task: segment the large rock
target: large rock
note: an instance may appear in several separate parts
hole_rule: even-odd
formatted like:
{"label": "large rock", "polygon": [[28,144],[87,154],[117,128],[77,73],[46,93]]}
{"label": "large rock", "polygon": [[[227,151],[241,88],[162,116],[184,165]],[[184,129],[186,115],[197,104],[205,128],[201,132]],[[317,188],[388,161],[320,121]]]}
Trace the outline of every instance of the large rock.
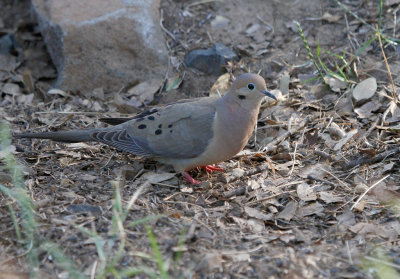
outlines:
{"label": "large rock", "polygon": [[160,0],[94,0],[76,1],[54,0],[32,0],[33,11],[36,16],[49,52],[58,71],[56,86],[66,90],[79,91],[87,91],[95,88],[102,87],[107,90],[120,90],[124,85],[157,78],[164,76],[168,62],[168,56],[159,22],[159,8]]}
{"label": "large rock", "polygon": [[184,62],[185,65],[190,68],[194,68],[207,74],[219,74],[223,72],[224,65],[226,67],[227,62],[233,60],[237,61],[238,57],[235,52],[224,45],[217,42],[214,46],[206,49],[197,49],[193,50],[186,55]]}

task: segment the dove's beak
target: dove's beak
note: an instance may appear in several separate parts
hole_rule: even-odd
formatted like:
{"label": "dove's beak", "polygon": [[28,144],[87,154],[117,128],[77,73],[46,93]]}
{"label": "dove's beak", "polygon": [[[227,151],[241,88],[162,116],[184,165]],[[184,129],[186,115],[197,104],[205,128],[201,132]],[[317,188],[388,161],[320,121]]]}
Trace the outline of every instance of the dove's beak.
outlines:
{"label": "dove's beak", "polygon": [[277,99],[273,94],[266,90],[260,92],[267,96],[275,100],[277,100]]}

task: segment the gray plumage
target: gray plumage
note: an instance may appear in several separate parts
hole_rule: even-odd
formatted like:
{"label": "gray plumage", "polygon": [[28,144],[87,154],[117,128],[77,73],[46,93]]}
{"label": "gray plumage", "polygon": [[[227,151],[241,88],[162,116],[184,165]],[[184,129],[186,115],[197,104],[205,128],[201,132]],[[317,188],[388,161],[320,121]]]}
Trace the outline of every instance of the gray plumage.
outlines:
{"label": "gray plumage", "polygon": [[16,138],[38,138],[66,142],[98,141],[114,147],[120,150],[139,155],[153,157],[162,162],[173,165],[176,171],[183,172],[197,166],[216,163],[230,158],[242,150],[252,133],[257,117],[262,99],[265,95],[275,98],[272,94],[267,91],[264,79],[260,76],[255,74],[244,74],[235,80],[230,91],[224,97],[208,97],[189,100],[184,100],[139,114],[131,119],[116,118],[104,121],[116,125],[105,128],[52,132],[16,134]]}

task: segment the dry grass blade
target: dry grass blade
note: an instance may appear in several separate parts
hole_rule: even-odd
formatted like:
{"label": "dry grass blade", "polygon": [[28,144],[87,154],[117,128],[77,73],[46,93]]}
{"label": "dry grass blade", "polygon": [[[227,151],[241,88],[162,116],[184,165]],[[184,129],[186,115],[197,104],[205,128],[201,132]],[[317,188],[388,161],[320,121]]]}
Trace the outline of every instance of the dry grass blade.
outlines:
{"label": "dry grass blade", "polygon": [[356,201],[351,208],[351,210],[353,210],[366,194],[377,185],[383,181],[391,175],[386,175],[386,176],[379,180],[368,188]]}
{"label": "dry grass blade", "polygon": [[393,101],[397,103],[397,96],[395,87],[393,79],[388,62],[383,48],[380,31],[377,25],[376,24],[377,35],[380,47],[385,63],[388,75],[390,79],[392,88],[392,95]]}

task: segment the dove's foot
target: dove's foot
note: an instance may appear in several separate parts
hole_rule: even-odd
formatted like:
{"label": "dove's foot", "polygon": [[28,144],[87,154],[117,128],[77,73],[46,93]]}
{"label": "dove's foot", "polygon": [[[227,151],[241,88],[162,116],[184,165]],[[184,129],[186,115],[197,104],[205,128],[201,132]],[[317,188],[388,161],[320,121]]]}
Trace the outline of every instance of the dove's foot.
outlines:
{"label": "dove's foot", "polygon": [[201,166],[201,168],[206,170],[209,173],[213,173],[211,172],[218,171],[222,172],[226,171],[222,168],[221,168],[217,165],[213,166],[211,165],[207,165],[205,166]]}
{"label": "dove's foot", "polygon": [[182,171],[182,174],[184,178],[184,180],[185,180],[191,184],[200,184],[200,182],[194,179],[188,172],[184,171],[183,173]]}

